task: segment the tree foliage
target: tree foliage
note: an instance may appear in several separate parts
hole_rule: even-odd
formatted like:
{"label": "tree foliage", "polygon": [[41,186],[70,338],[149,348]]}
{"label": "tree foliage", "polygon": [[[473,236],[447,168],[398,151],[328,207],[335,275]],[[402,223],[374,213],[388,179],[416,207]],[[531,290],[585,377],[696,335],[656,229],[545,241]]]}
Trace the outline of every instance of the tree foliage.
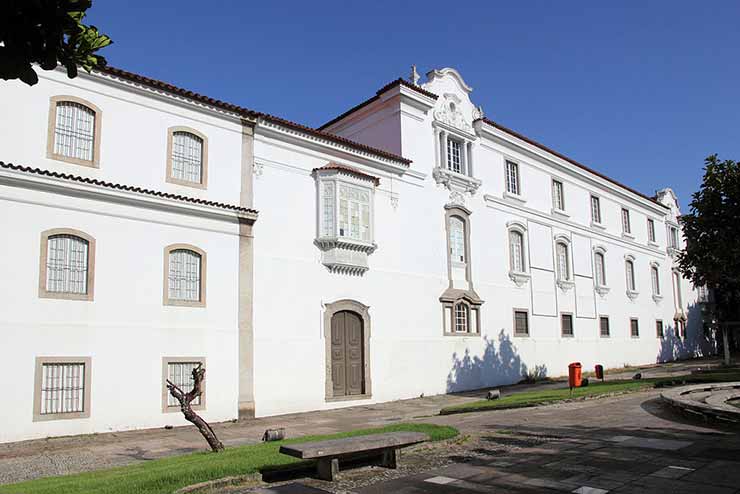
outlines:
{"label": "tree foliage", "polygon": [[65,67],[68,77],[73,78],[77,76],[78,66],[90,72],[95,66],[107,64],[105,58],[96,54],[98,50],[111,44],[112,40],[106,34],[101,34],[95,26],[88,26],[82,23],[86,11],[92,6],[92,0],[1,0],[0,5],[0,78],[5,80],[18,79],[29,85],[35,85],[39,80],[32,64],[36,64],[45,70],[53,70],[60,64]]}
{"label": "tree foliage", "polygon": [[679,267],[685,277],[689,278],[695,286],[704,286],[712,290],[716,304],[717,316],[720,321],[740,321],[740,163],[730,160],[720,160],[715,154],[705,159],[705,172],[700,190],[693,194],[689,213],[682,216],[681,221],[686,241],[686,248],[679,256]]}

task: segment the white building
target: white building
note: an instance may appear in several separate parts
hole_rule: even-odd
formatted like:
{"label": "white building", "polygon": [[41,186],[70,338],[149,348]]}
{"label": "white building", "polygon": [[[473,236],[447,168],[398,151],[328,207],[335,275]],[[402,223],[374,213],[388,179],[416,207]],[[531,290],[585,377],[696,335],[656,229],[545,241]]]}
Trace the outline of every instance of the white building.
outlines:
{"label": "white building", "polygon": [[563,375],[571,361],[615,367],[706,354],[714,345],[701,329],[696,293],[675,270],[673,259],[681,244],[676,197],[669,188],[650,198],[486,118],[470,99],[471,89],[454,69],[431,70],[424,84],[396,79],[369,99],[317,130],[216,100],[112,67],[70,81],[61,71],[43,73],[33,89],[17,82],[3,83],[0,126],[0,214],[7,241],[0,243],[3,309],[0,318],[5,365],[15,376],[4,392],[6,427],[0,433],[0,441],[185,424],[163,386],[167,377],[187,387],[190,368],[202,362],[207,367],[205,393],[198,407],[206,420],[220,421],[253,414],[263,416],[386,401],[515,382],[525,374]]}

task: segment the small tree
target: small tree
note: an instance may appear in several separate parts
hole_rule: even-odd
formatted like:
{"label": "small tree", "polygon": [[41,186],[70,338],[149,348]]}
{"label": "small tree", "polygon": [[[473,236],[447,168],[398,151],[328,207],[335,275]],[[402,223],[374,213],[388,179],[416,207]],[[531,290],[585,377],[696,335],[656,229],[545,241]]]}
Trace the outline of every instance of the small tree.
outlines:
{"label": "small tree", "polygon": [[192,370],[192,376],[194,383],[192,390],[186,393],[180,388],[169,380],[166,381],[166,386],[170,393],[180,404],[182,412],[186,420],[194,424],[206,440],[213,451],[218,452],[223,451],[224,447],[209,424],[193,411],[191,405],[192,401],[202,394],[202,385],[205,372],[205,368],[200,364]]}
{"label": "small tree", "polygon": [[60,64],[64,66],[70,79],[77,76],[78,66],[90,72],[95,66],[107,64],[105,58],[94,53],[100,49],[111,44],[112,40],[106,35],[99,33],[95,26],[88,26],[82,23],[86,10],[92,6],[92,0],[1,0],[0,5],[0,78],[5,80],[18,79],[29,85],[38,83],[38,77],[32,64],[38,64],[43,70],[54,70]]}
{"label": "small tree", "polygon": [[678,255],[679,270],[696,286],[704,286],[712,291],[714,302],[712,306],[713,317],[717,320],[723,334],[724,352],[725,363],[730,364],[728,325],[733,325],[740,321],[740,163],[730,160],[719,160],[716,154],[705,159],[705,172],[700,190],[693,194],[689,213],[680,217],[686,242],[686,249]]}

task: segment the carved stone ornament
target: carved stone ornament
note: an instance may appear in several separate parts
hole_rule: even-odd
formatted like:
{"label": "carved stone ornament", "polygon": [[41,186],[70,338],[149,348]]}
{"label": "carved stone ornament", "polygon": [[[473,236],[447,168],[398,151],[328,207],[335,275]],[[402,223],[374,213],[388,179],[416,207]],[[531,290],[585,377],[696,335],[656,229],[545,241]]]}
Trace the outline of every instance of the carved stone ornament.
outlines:
{"label": "carved stone ornament", "polygon": [[639,293],[639,292],[632,290],[628,290],[627,289],[626,294],[630,300],[634,300],[638,297]]}
{"label": "carved stone ornament", "polygon": [[474,195],[480,186],[482,182],[478,179],[457,173],[451,171],[440,167],[435,167],[432,172],[432,176],[436,183],[442,185],[452,191],[468,193]]}
{"label": "carved stone ornament", "polygon": [[522,272],[509,271],[509,276],[512,281],[520,288],[528,282],[530,278],[530,274]]}
{"label": "carved stone ornament", "polygon": [[393,210],[395,211],[398,209],[399,201],[399,197],[396,195],[392,195],[390,198],[390,202]]}
{"label": "carved stone ornament", "polygon": [[449,204],[452,205],[465,206],[465,196],[460,192],[456,191],[452,191],[450,194],[449,200]]}
{"label": "carved stone ornament", "polygon": [[257,179],[262,176],[264,169],[264,165],[260,163],[254,163],[253,169],[253,173]]}
{"label": "carved stone ornament", "polygon": [[441,106],[435,110],[433,114],[435,119],[440,122],[468,133],[473,133],[473,127],[464,116],[460,109],[460,98],[453,94],[448,93],[444,95],[444,100]]}
{"label": "carved stone ornament", "polygon": [[610,291],[610,288],[606,286],[595,286],[595,290],[602,298],[606,296]]}
{"label": "carved stone ornament", "polygon": [[571,289],[575,286],[575,282],[568,280],[559,280],[558,279],[557,284],[562,291],[567,291]]}
{"label": "carved stone ornament", "polygon": [[483,108],[479,105],[478,107],[473,110],[473,120],[476,120],[481,119],[485,117],[485,114]]}

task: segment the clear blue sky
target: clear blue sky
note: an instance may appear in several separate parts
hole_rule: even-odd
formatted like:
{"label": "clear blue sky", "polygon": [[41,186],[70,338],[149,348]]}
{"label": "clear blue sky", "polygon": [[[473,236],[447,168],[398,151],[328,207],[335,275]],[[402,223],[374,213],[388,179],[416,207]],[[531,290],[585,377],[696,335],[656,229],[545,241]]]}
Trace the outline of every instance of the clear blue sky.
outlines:
{"label": "clear blue sky", "polygon": [[684,210],[701,179],[703,159],[712,152],[726,158],[740,158],[740,1],[634,1],[628,2],[560,1],[518,2],[354,1],[192,1],[96,0],[87,18],[116,41],[104,51],[111,64],[234,103],[316,127],[363,100],[392,79],[406,77],[413,62],[422,74],[431,68],[456,67],[474,90],[472,99],[483,106],[487,116],[646,193],[670,184],[679,194]]}

